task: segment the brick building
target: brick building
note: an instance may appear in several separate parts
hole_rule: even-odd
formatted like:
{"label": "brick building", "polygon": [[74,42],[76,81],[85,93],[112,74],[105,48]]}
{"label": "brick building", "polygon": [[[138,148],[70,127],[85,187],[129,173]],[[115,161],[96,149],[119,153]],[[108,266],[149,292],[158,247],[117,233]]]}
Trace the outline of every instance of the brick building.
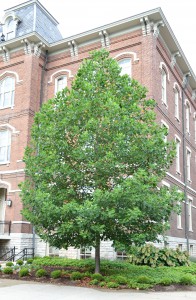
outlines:
{"label": "brick building", "polygon": [[[30,223],[23,219],[20,213],[22,206],[19,195],[20,191],[18,185],[25,177],[23,160],[24,150],[30,138],[30,130],[35,112],[39,110],[40,106],[66,85],[70,87],[72,81],[82,60],[88,57],[90,51],[94,49],[107,48],[110,52],[111,56],[117,60],[122,68],[122,73],[127,73],[149,89],[148,96],[157,100],[156,110],[158,123],[168,128],[168,133],[167,139],[175,139],[177,152],[176,158],[163,183],[168,186],[177,185],[180,191],[185,192],[185,198],[182,207],[182,213],[178,216],[174,214],[171,217],[171,228],[168,233],[167,242],[168,246],[174,248],[179,247],[183,250],[189,249],[191,255],[196,257],[196,111],[196,77],[191,68],[163,13],[159,8],[67,38],[62,37],[57,27],[58,23],[53,17],[41,4],[38,0],[31,0],[6,10],[1,24],[0,61],[0,251],[15,246],[20,250],[26,247],[35,247],[36,255],[47,255],[56,251],[39,239],[33,231]],[[112,259],[121,254],[114,251],[109,241],[102,244],[101,255]],[[73,257],[94,255],[93,251],[89,253],[78,249],[69,249],[68,251],[60,250],[58,254]]]}

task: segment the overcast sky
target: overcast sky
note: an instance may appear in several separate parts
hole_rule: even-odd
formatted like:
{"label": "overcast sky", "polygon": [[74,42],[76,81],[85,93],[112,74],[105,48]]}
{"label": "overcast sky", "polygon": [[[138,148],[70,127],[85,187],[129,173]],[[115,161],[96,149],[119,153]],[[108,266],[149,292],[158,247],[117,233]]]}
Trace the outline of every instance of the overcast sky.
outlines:
{"label": "overcast sky", "polygon": [[[63,36],[66,37],[76,34],[123,19],[146,11],[154,8],[161,7],[180,45],[194,72],[196,75],[196,0],[133,0],[64,0],[40,0],[43,6],[56,18],[59,23],[59,28]],[[0,0],[0,16],[3,16],[3,10],[19,4],[26,1],[20,0]]]}

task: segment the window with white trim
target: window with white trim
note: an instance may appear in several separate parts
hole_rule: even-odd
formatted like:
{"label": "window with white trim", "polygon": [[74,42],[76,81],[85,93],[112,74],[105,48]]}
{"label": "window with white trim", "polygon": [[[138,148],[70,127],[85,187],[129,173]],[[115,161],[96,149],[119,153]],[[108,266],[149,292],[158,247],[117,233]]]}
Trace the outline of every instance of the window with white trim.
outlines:
{"label": "window with white trim", "polygon": [[56,93],[63,90],[67,85],[67,77],[68,76],[64,75],[62,76],[61,76],[57,78],[56,77],[55,84],[55,93]]}
{"label": "window with white trim", "polygon": [[161,127],[164,128],[165,128],[166,134],[165,134],[163,139],[165,142],[166,143],[167,142],[167,138],[169,131],[169,127],[167,123],[165,121],[161,120]]}
{"label": "window with white trim", "polygon": [[82,259],[86,259],[91,258],[91,249],[87,248],[81,248],[80,251],[80,258]]}
{"label": "window with white trim", "polygon": [[15,82],[14,78],[10,77],[7,77],[0,81],[0,109],[4,108],[13,107],[14,103],[14,98],[15,86]]}
{"label": "window with white trim", "polygon": [[183,249],[183,245],[182,244],[178,244],[178,248],[180,252],[181,251],[182,253]]}
{"label": "window with white trim", "polygon": [[10,156],[11,140],[11,132],[8,130],[3,130],[1,131],[0,132],[0,164],[8,163],[10,160]]}
{"label": "window with white trim", "polygon": [[178,121],[179,119],[179,92],[176,88],[174,93],[175,97],[175,117]]}
{"label": "window with white trim", "polygon": [[165,70],[163,68],[161,72],[161,76],[162,92],[162,102],[167,105],[167,75]]}
{"label": "window with white trim", "polygon": [[127,255],[125,251],[117,251],[116,254],[116,258],[119,260],[126,260],[127,259]]}
{"label": "window with white trim", "polygon": [[120,75],[124,75],[126,74],[130,76],[131,78],[131,60],[130,58],[127,58],[123,59],[119,61],[118,62],[119,66],[121,67],[121,71]]}
{"label": "window with white trim", "polygon": [[187,102],[186,104],[185,109],[185,120],[186,132],[189,133],[190,133],[190,106]]}
{"label": "window with white trim", "polygon": [[14,20],[12,19],[14,18],[9,18],[6,23],[6,33],[7,37],[6,35],[6,40],[9,40],[15,38],[15,34],[16,24]]}
{"label": "window with white trim", "polygon": [[189,198],[188,203],[188,215],[189,227],[189,231],[192,231],[193,230],[192,225],[192,199]]}
{"label": "window with white trim", "polygon": [[187,174],[187,178],[190,182],[191,180],[191,152],[187,147],[186,152],[186,164]]}
{"label": "window with white trim", "polygon": [[175,139],[176,145],[176,172],[179,173],[180,173],[180,140],[177,136]]}
{"label": "window with white trim", "polygon": [[189,255],[192,256],[193,256],[194,251],[194,247],[191,243],[189,246]]}
{"label": "window with white trim", "polygon": [[[181,213],[179,214],[177,214],[177,227],[178,229],[182,229],[182,218]],[[178,203],[179,205],[181,204],[179,203]]]}
{"label": "window with white trim", "polygon": [[195,142],[196,144],[196,112],[194,115],[194,130]]}

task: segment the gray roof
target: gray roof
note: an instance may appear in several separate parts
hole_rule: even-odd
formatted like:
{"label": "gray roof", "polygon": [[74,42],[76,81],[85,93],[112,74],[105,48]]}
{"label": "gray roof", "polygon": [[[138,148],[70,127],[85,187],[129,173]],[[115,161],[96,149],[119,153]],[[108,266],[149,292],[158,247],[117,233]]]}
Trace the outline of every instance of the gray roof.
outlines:
{"label": "gray roof", "polygon": [[[32,32],[36,32],[49,43],[57,42],[58,41],[62,39],[62,36],[60,32],[57,27],[57,22],[47,11],[40,3],[40,2],[36,0],[31,0],[33,1],[28,1],[22,4],[9,9],[5,11],[6,15],[13,13],[18,17],[20,21],[17,27],[16,33],[16,37],[21,37]],[[1,28],[0,31],[1,33]]]}

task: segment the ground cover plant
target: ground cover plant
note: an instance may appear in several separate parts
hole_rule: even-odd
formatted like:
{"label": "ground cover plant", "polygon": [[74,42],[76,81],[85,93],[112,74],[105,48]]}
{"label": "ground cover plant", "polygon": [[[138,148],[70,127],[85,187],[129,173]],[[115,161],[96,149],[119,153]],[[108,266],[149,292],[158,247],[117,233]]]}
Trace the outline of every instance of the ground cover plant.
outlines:
{"label": "ground cover plant", "polygon": [[190,266],[168,267],[169,266],[158,267],[140,266],[131,264],[127,261],[114,261],[102,260],[101,265],[101,274],[94,274],[94,262],[92,259],[82,260],[59,258],[54,258],[47,257],[34,259],[32,263],[21,266],[21,269],[15,270],[14,266],[10,267],[5,266],[0,273],[0,278],[4,277],[17,279],[32,280],[44,282],[78,286],[106,288],[113,288],[122,289],[126,288],[135,289],[145,289],[162,290],[172,285],[174,289],[183,289],[188,287],[186,286],[196,286],[196,263],[190,263]]}

